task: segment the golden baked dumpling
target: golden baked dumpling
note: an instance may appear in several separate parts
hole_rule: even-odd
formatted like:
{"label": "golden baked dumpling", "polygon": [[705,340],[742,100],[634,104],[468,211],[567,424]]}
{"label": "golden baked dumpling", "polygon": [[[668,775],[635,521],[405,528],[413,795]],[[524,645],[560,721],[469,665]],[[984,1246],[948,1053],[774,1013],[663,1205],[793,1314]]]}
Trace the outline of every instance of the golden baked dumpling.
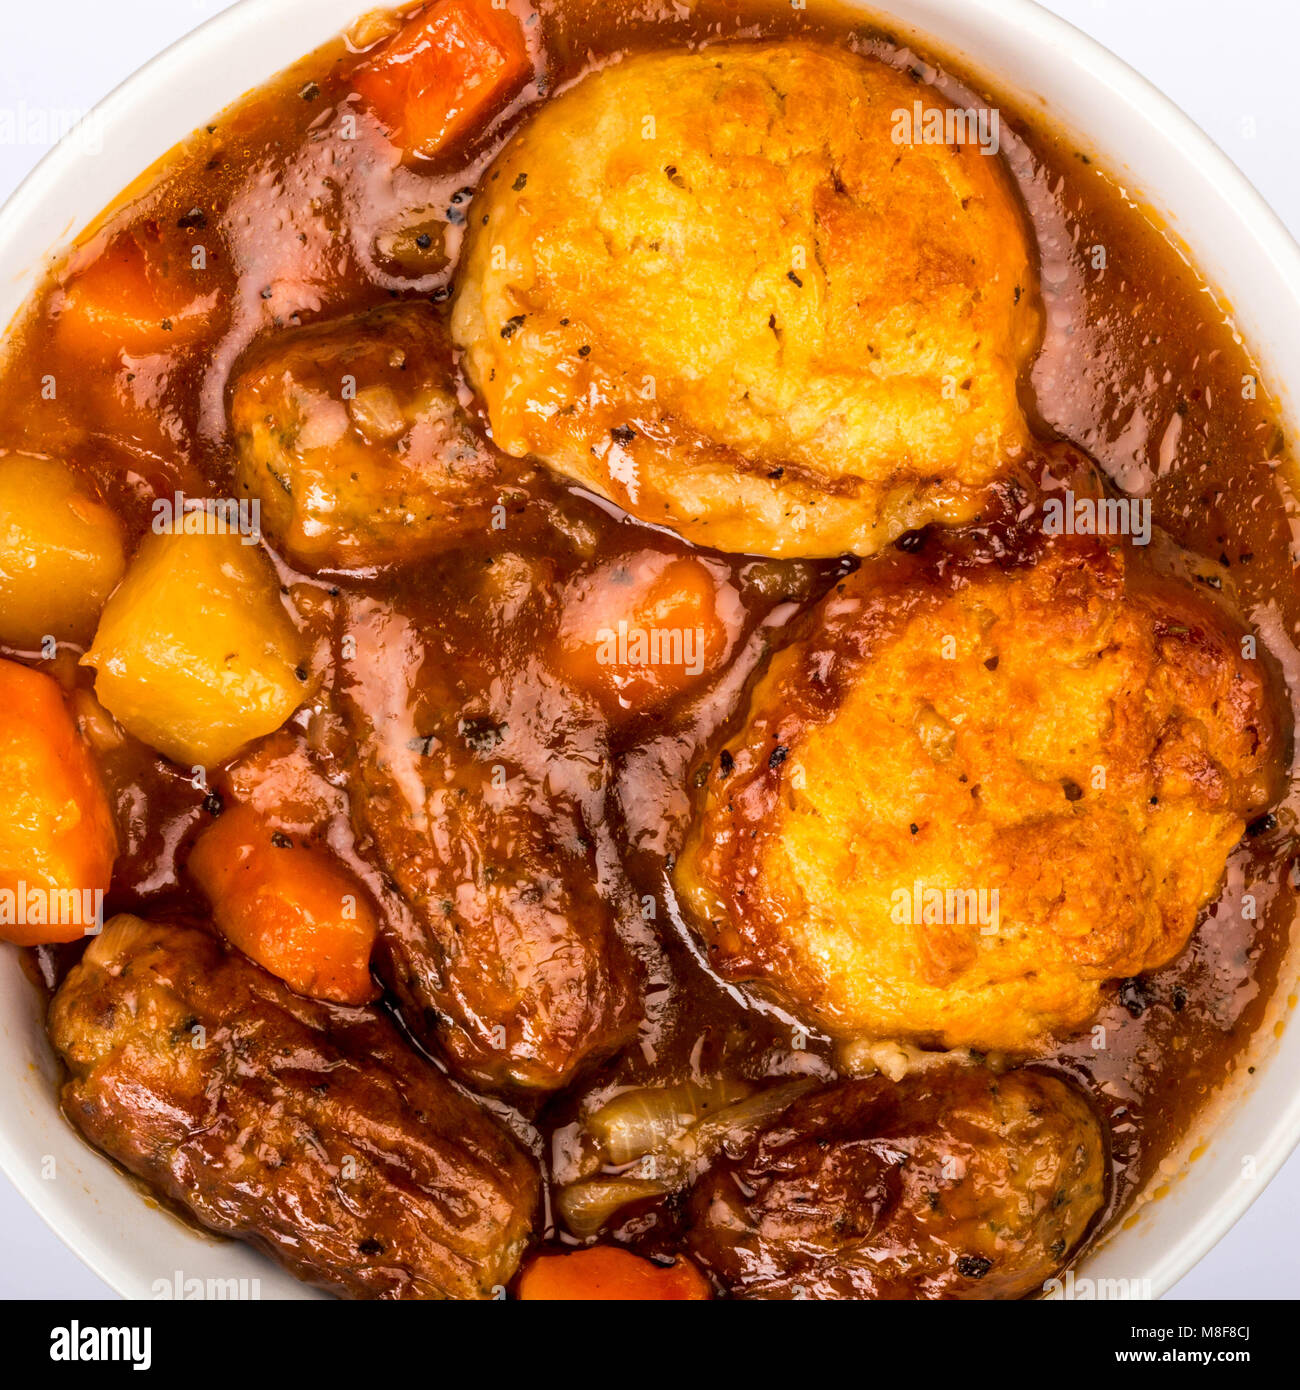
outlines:
{"label": "golden baked dumpling", "polygon": [[1102,983],[1158,967],[1184,947],[1245,826],[1280,793],[1285,745],[1278,686],[1252,642],[1216,600],[1122,547],[1089,537],[1037,535],[1018,553],[961,550],[932,537],[919,553],[882,555],[830,592],[801,638],[777,655],[753,694],[743,727],[714,759],[701,805],[676,870],[676,885],[722,976],[752,982],[831,1034],[1018,1052],[1086,1022],[1098,1007]]}
{"label": "golden baked dumpling", "polygon": [[644,55],[600,70],[545,105],[504,150],[475,205],[452,326],[501,448],[518,457],[531,453],[642,519],[666,525],[700,545],[786,557],[868,553],[930,520],[963,521],[978,512],[987,484],[1027,442],[1016,386],[1038,343],[1041,319],[1027,223],[992,143],[896,143],[903,113],[946,106],[936,92],[881,63],[814,43],[776,42]]}

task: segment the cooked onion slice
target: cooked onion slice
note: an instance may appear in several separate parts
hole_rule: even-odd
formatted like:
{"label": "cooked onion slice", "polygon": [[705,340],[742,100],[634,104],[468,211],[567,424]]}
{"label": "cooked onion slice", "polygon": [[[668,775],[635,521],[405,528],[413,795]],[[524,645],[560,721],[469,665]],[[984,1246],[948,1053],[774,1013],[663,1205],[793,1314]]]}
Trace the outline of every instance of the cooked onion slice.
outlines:
{"label": "cooked onion slice", "polygon": [[581,1238],[597,1234],[619,1210],[633,1202],[665,1195],[669,1189],[660,1183],[644,1179],[599,1177],[571,1184],[559,1193],[557,1203],[559,1214],[571,1232]]}
{"label": "cooked onion slice", "polygon": [[779,1084],[757,1092],[747,1082],[718,1080],[702,1086],[691,1083],[665,1088],[643,1088],[623,1093],[596,1112],[588,1122],[588,1132],[601,1143],[607,1161],[620,1166],[638,1160],[635,1175],[597,1176],[571,1183],[560,1192],[557,1203],[560,1215],[573,1234],[584,1237],[598,1233],[622,1208],[634,1202],[666,1195],[685,1187],[718,1152],[739,1146],[757,1127],[779,1114],[815,1082],[807,1078]]}
{"label": "cooked onion slice", "polygon": [[605,1160],[613,1166],[622,1166],[647,1154],[657,1152],[697,1121],[749,1096],[754,1089],[748,1082],[718,1079],[701,1084],[689,1083],[668,1087],[646,1087],[622,1093],[593,1114],[587,1122],[588,1133],[600,1144]]}
{"label": "cooked onion slice", "polygon": [[734,1151],[745,1142],[753,1131],[782,1112],[800,1095],[817,1083],[811,1079],[806,1078],[779,1084],[758,1092],[698,1122],[672,1146],[682,1157],[698,1167],[722,1150]]}

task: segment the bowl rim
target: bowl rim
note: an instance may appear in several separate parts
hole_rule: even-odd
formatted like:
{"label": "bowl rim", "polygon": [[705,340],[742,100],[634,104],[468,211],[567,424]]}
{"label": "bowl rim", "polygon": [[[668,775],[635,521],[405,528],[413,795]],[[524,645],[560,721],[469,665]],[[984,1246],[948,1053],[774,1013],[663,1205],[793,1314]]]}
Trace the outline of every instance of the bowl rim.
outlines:
{"label": "bowl rim", "polygon": [[[1217,200],[1227,204],[1300,308],[1300,245],[1267,201],[1221,148],[1167,95],[1103,44],[1034,0],[926,0],[930,6],[957,6],[965,24],[983,29],[1009,25],[1059,63],[1074,67],[1095,90],[1125,104],[1197,169]],[[106,139],[131,128],[160,90],[182,81],[195,64],[211,62],[207,50],[219,41],[222,48],[249,40],[285,15],[311,6],[312,0],[237,0],[150,58],[97,103],[82,120],[98,122]],[[1225,1188],[1168,1243],[1168,1248],[1148,1268],[1147,1281],[1152,1297],[1158,1298],[1198,1263],[1242,1216],[1300,1142],[1300,1087],[1293,1087],[1287,1107],[1275,1114],[1255,1158],[1258,1181]],[[30,1170],[13,1137],[18,1115],[0,1118],[0,1168],[54,1234],[107,1285],[128,1299],[142,1287],[131,1251],[121,1249],[65,1203],[51,1199],[50,1186]],[[59,194],[83,157],[73,130],[44,155],[0,207],[0,247],[21,238],[30,221]],[[30,247],[31,265],[44,267],[82,231],[81,225],[70,225],[55,244]],[[898,23],[888,0],[850,0],[851,8]],[[904,23],[903,30],[964,61],[964,55],[938,35]],[[990,76],[1009,91],[1026,93],[1012,81],[975,60],[969,66]],[[354,15],[397,0],[355,0]],[[1271,386],[1282,402],[1290,399],[1286,381],[1273,379]],[[189,127],[168,132],[168,149],[191,133]],[[328,36],[304,40],[304,54]],[[317,1292],[303,1284],[300,1297],[312,1297]],[[243,91],[231,93],[226,105],[239,101]],[[1285,993],[1284,977],[1275,990]]]}

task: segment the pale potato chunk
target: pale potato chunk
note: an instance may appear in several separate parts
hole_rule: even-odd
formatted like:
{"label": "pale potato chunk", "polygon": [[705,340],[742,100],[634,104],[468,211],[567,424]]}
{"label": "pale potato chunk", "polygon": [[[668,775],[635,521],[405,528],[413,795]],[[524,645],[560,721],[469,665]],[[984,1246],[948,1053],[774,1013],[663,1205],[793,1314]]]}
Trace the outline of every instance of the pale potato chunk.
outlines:
{"label": "pale potato chunk", "polygon": [[302,642],[281,599],[277,579],[263,554],[234,535],[168,534],[147,537],[103,614],[92,648],[83,661],[97,670],[96,693],[102,704],[136,737],[182,764],[209,766],[225,761],[250,741],[275,731],[308,694]]}
{"label": "pale potato chunk", "polygon": [[125,565],[120,526],[113,512],[91,496],[62,461],[13,452],[0,459],[0,640],[18,649],[38,649],[47,637],[78,643],[88,642],[106,600],[121,578]]}

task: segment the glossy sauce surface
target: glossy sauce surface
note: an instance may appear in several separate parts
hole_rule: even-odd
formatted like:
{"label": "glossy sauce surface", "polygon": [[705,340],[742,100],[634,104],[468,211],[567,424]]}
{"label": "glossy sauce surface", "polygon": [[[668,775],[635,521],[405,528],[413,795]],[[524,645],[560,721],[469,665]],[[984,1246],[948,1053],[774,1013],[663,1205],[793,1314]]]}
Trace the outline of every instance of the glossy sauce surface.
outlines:
{"label": "glossy sauce surface", "polygon": [[[728,1072],[750,1078],[837,1074],[833,1047],[711,977],[679,915],[666,879],[712,739],[739,715],[747,682],[784,629],[827,590],[845,566],[707,556],[726,630],[726,657],[710,681],[651,707],[612,699],[585,709],[578,739],[554,756],[555,663],[530,612],[561,612],[585,575],[697,552],[671,536],[636,524],[539,470],[525,480],[518,511],[480,544],[413,568],[305,576],[276,561],[311,636],[321,691],[260,758],[257,748],[205,783],[130,740],[105,758],[125,838],[109,910],[202,912],[204,901],[184,869],[189,846],[224,797],[263,803],[293,832],[326,843],[353,866],[400,931],[406,909],[351,828],[347,794],[356,752],[335,693],[344,684],[371,714],[408,718],[411,738],[428,735],[410,710],[429,651],[377,615],[394,606],[435,637],[449,721],[462,729],[509,729],[509,757],[570,785],[591,774],[583,805],[601,873],[625,876],[640,912],[624,914],[619,930],[644,971],[646,1023],[619,1057],[513,1121],[558,1182],[571,1171],[577,1119],[618,1087]],[[370,117],[347,100],[356,56],[343,41],[326,46],[181,145],[143,193],[115,211],[61,264],[12,335],[0,385],[0,445],[69,458],[127,522],[132,542],[147,530],[154,496],[233,496],[226,404],[231,368],[258,335],[415,296],[445,307],[472,195],[500,144],[534,101],[623,51],[736,37],[813,34],[900,65],[961,103],[976,99],[942,60],[838,13],[708,2],[692,7],[545,0],[528,30],[546,71],[467,148],[423,171],[401,164]],[[1157,524],[1211,563],[1291,677],[1299,670],[1300,592],[1295,583],[1296,515],[1278,413],[1226,314],[1186,260],[1098,164],[1011,103],[1002,102],[1002,143],[1039,239],[1048,332],[1030,384],[1039,428],[1085,447],[1118,485],[1151,495]],[[1079,1080],[1111,1123],[1113,1190],[1093,1238],[1120,1216],[1234,1067],[1273,994],[1294,911],[1295,790],[1275,816],[1255,826],[1232,857],[1224,891],[1179,959],[1149,977],[1114,987],[1095,1027],[1034,1061]],[[213,331],[164,354],[126,357],[105,371],[63,340],[59,319],[65,279],[124,233],[188,266],[197,246],[206,252],[201,292],[216,297]],[[663,1203],[631,1213],[615,1234],[649,1252],[676,1250],[678,1210]],[[385,250],[416,207],[445,231],[419,274]],[[87,687],[68,648],[51,661],[15,653]],[[70,952],[46,952],[39,963],[48,983],[68,964]]]}

